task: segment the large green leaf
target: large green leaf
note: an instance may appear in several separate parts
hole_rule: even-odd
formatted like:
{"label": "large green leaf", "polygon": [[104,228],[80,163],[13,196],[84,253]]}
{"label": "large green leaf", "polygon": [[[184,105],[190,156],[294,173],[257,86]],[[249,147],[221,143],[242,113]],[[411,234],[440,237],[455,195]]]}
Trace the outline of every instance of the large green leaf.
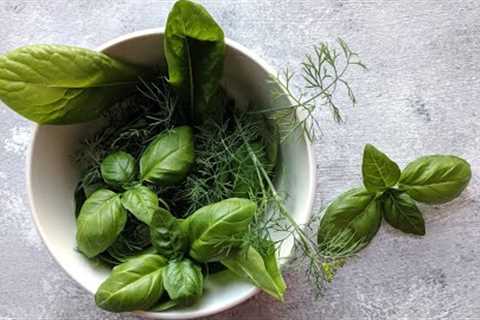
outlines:
{"label": "large green leaf", "polygon": [[247,231],[250,223],[256,212],[256,203],[250,200],[237,198],[231,198],[201,208],[188,217],[184,223],[188,228],[188,233],[190,240],[190,254],[196,261],[205,262],[218,261],[226,256],[233,249],[238,248],[241,243],[241,238]]}
{"label": "large green leaf", "polygon": [[415,203],[415,202],[409,195],[396,190],[388,190],[383,196],[381,201],[383,208],[383,213],[386,221],[392,226],[404,232],[419,235],[425,235],[425,223],[422,214]]}
{"label": "large green leaf", "polygon": [[281,274],[275,254],[274,249],[267,255],[263,257],[256,249],[250,246],[245,249],[240,250],[229,256],[221,260],[221,263],[227,267],[231,271],[241,277],[248,279],[256,286],[275,298],[279,300],[283,301],[283,296],[286,289],[286,285]]}
{"label": "large green leaf", "polygon": [[394,186],[398,182],[401,173],[398,165],[394,162],[385,154],[373,146],[374,145],[367,144],[364,149],[362,167],[363,182],[366,189],[371,192],[380,192],[385,190],[390,187]]}
{"label": "large green leaf", "polygon": [[173,258],[181,256],[185,253],[188,245],[188,237],[184,230],[181,226],[179,221],[169,212],[161,208],[157,208],[152,217],[150,228],[150,232],[152,244],[158,253],[168,258]]}
{"label": "large green leaf", "polygon": [[116,100],[122,97],[130,88],[134,88],[138,77],[145,70],[111,58],[104,54],[89,50],[75,47],[59,45],[34,45],[20,48],[0,56],[0,99],[19,114],[33,121],[43,124],[65,124],[82,122],[98,118],[102,112]]}
{"label": "large green leaf", "polygon": [[122,151],[118,151],[108,155],[103,160],[100,167],[102,176],[106,183],[114,186],[118,186],[126,184],[133,180],[135,178],[136,170],[136,163],[134,157],[127,153]]}
{"label": "large green leaf", "polygon": [[146,254],[138,257],[132,258],[121,264],[113,268],[111,275],[100,285],[95,295],[95,299],[97,306],[108,311],[121,312],[139,310],[146,310],[153,306],[160,298],[163,292],[163,270],[167,264],[167,260],[159,255],[151,254]]}
{"label": "large green leaf", "polygon": [[104,189],[100,189],[92,194],[84,203],[77,219],[77,233],[76,237],[79,250],[84,253],[87,257],[93,257],[105,250],[112,244],[123,229],[127,219],[127,215],[126,210],[122,207],[120,197],[114,192]]}
{"label": "large green leaf", "polygon": [[343,193],[328,206],[321,221],[318,233],[318,242],[321,250],[331,254],[346,253],[351,253],[359,250],[369,243],[375,235],[380,227],[382,216],[381,208],[375,199],[375,195],[362,188],[356,188]]}
{"label": "large green leaf", "polygon": [[168,67],[169,83],[179,90],[182,97],[186,97],[188,107],[184,114],[193,122],[198,123],[210,117],[216,118],[222,111],[217,108],[222,105],[218,101],[220,82],[223,72],[225,43],[223,31],[206,10],[200,5],[187,0],[178,0],[170,12],[166,25],[164,43],[164,49]]}
{"label": "large green leaf", "polygon": [[414,199],[420,202],[429,203],[444,203],[452,200],[458,196],[465,189],[469,182],[472,174],[470,166],[468,162],[458,157],[449,155],[431,155],[422,157],[408,164],[402,172],[399,184],[399,188],[405,191]]}
{"label": "large green leaf", "polygon": [[194,265],[191,260],[185,259],[183,260],[171,260],[163,272],[164,284],[165,289],[172,300],[184,303],[189,303],[203,294],[203,275],[199,266]]}
{"label": "large green leaf", "polygon": [[139,220],[143,222],[148,225],[150,225],[154,213],[157,209],[159,205],[159,200],[156,193],[151,190],[147,186],[138,185],[129,189],[123,193],[121,197],[122,205],[128,210]]}
{"label": "large green leaf", "polygon": [[142,155],[140,161],[140,173],[143,180],[164,185],[171,185],[181,182],[187,174],[194,160],[194,150],[192,134],[192,129],[187,126],[183,126],[172,129],[165,133],[159,134],[148,146]]}

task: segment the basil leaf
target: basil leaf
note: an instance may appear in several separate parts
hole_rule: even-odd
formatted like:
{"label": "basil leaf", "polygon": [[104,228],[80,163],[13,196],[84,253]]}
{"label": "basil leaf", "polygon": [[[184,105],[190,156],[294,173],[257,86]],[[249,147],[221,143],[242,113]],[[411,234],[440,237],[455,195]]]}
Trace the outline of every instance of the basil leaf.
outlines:
{"label": "basil leaf", "polygon": [[192,261],[187,259],[179,261],[175,260],[169,262],[169,263],[163,272],[164,286],[170,298],[175,301],[180,301],[183,303],[189,303],[196,298],[200,297],[203,293],[203,276],[200,268],[192,263]]}
{"label": "basil leaf", "polygon": [[111,154],[104,158],[102,162],[100,167],[102,176],[105,182],[113,186],[118,186],[126,184],[134,179],[136,173],[135,166],[135,161],[134,157],[127,153],[122,151],[118,151]]}
{"label": "basil leaf", "polygon": [[470,166],[468,162],[458,157],[449,155],[433,155],[420,158],[408,164],[402,173],[399,183],[399,188],[407,193],[414,199],[420,202],[435,204],[436,203],[444,203],[452,200],[458,196],[465,189],[469,182],[472,174]]}
{"label": "basil leaf", "polygon": [[218,102],[220,83],[223,73],[225,44],[223,31],[206,10],[201,5],[185,0],[179,0],[175,4],[169,14],[166,25],[164,43],[165,55],[168,67],[169,83],[180,91],[180,96],[189,97],[187,103],[189,109],[184,112],[189,120],[198,123],[210,117],[216,117],[223,110],[216,110],[222,104]]}
{"label": "basil leaf", "polygon": [[177,301],[171,300],[167,300],[157,304],[148,310],[151,311],[156,312],[160,312],[168,310],[178,305],[180,303]]}
{"label": "basil leaf", "polygon": [[159,205],[159,200],[156,193],[151,190],[147,187],[140,185],[138,185],[126,191],[122,194],[121,199],[123,207],[130,211],[137,219],[143,222],[148,225],[152,224],[151,223],[152,217]]}
{"label": "basil leaf", "polygon": [[130,259],[126,262],[114,267],[111,274],[99,287],[95,295],[95,303],[101,308],[109,311],[120,312],[139,310],[146,310],[153,306],[160,298],[163,292],[163,271],[167,263],[166,259],[158,255],[149,254]]}
{"label": "basil leaf", "polygon": [[79,250],[84,253],[87,257],[93,257],[105,250],[114,242],[124,227],[127,219],[127,214],[121,203],[120,197],[115,193],[106,189],[102,189],[95,192],[86,200],[81,209],[77,221],[77,233],[76,237]]}
{"label": "basil leaf", "polygon": [[192,129],[187,126],[182,126],[171,130],[165,133],[158,135],[148,146],[142,155],[140,161],[140,171],[142,180],[165,185],[170,185],[178,183],[184,179],[188,172],[194,160],[194,150],[192,134]]}
{"label": "basil leaf", "polygon": [[153,215],[153,217],[151,221],[150,232],[152,243],[158,253],[168,258],[182,256],[188,245],[188,240],[186,234],[175,217],[169,212],[161,208],[157,208]]}
{"label": "basil leaf", "polygon": [[375,195],[362,188],[356,188],[343,193],[328,206],[321,221],[318,233],[318,241],[321,251],[327,252],[332,254],[349,253],[357,252],[368,244],[375,235],[380,227],[382,216],[381,208],[375,200]]}
{"label": "basil leaf", "polygon": [[401,172],[397,164],[393,161],[385,154],[370,144],[367,144],[364,149],[362,167],[363,182],[366,189],[371,192],[380,192],[385,190],[390,187],[394,186],[399,180]]}
{"label": "basil leaf", "polygon": [[134,88],[138,76],[145,70],[111,58],[104,54],[89,50],[75,47],[59,45],[36,45],[19,48],[0,57],[0,99],[17,113],[31,120],[41,124],[67,124],[87,121],[98,118],[105,109],[111,106],[113,102],[128,93],[128,88]]}
{"label": "basil leaf", "polygon": [[381,200],[383,208],[383,213],[386,220],[391,226],[404,232],[419,235],[425,235],[425,223],[422,214],[411,197],[404,193],[393,190],[389,190],[384,195]]}
{"label": "basil leaf", "polygon": [[201,208],[188,217],[185,222],[188,227],[188,233],[190,240],[190,252],[191,257],[200,262],[207,262],[218,261],[226,256],[232,248],[237,248],[240,246],[242,237],[247,231],[250,223],[256,211],[256,203],[250,200],[237,198],[231,198]]}
{"label": "basil leaf", "polygon": [[237,251],[236,253],[221,260],[221,263],[227,267],[231,271],[241,277],[248,279],[256,286],[278,300],[283,301],[283,296],[286,289],[286,285],[280,272],[274,250],[264,258],[254,247],[250,246],[245,249]]}

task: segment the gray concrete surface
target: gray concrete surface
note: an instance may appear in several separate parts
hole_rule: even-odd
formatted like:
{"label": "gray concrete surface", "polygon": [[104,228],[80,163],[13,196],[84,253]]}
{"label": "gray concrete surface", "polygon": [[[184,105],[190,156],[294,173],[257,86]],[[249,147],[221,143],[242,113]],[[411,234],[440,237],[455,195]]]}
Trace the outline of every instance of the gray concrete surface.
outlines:
{"label": "gray concrete surface", "polygon": [[[316,145],[318,176],[316,209],[331,200],[342,190],[360,183],[359,169],[363,144],[374,143],[402,165],[420,155],[432,153],[454,153],[471,161],[474,176],[470,186],[460,198],[447,205],[423,208],[427,223],[427,235],[422,238],[407,236],[384,225],[372,245],[344,267],[329,290],[319,299],[315,298],[301,271],[286,274],[289,289],[284,303],[278,303],[261,294],[238,307],[212,318],[217,320],[230,319],[480,319],[480,207],[478,194],[480,190],[480,100],[480,5],[479,1],[301,0],[246,0],[228,1],[202,1],[223,27],[227,36],[252,49],[278,69],[289,65],[295,68],[314,44],[340,36],[359,52],[370,69],[354,76],[354,84],[359,102],[357,109],[345,108],[346,124],[335,125],[326,113],[320,114],[324,133]],[[68,277],[52,259],[41,242],[32,222],[25,189],[24,162],[32,131],[32,124],[1,106],[0,118],[0,319],[134,319],[129,315],[112,315],[95,308],[93,298]],[[92,48],[116,36],[136,30],[163,26],[172,1],[148,0],[0,0],[0,52],[33,43],[50,43],[69,44]]]}

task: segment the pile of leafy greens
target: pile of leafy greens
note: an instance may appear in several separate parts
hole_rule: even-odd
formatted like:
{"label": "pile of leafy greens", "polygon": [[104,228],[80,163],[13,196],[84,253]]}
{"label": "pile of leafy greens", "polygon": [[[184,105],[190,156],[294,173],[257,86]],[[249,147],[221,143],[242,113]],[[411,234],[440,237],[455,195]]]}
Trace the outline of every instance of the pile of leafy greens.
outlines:
{"label": "pile of leafy greens", "polygon": [[[169,76],[114,59],[104,54],[80,48],[58,45],[37,45],[20,48],[0,57],[0,99],[21,115],[40,124],[72,124],[103,118],[108,122],[98,133],[84,141],[75,158],[82,175],[75,192],[78,250],[87,257],[99,260],[113,267],[112,273],[100,286],[95,296],[97,306],[110,311],[152,310],[159,311],[192,303],[203,294],[205,278],[208,274],[227,269],[244,278],[278,300],[283,300],[286,286],[279,268],[278,251],[285,239],[293,239],[296,253],[313,285],[322,290],[348,257],[365,247],[376,234],[383,218],[394,227],[406,232],[421,235],[425,233],[424,220],[414,201],[436,203],[450,201],[462,192],[470,180],[471,172],[467,162],[457,157],[436,155],[421,158],[408,165],[403,172],[383,153],[368,144],[365,150],[362,170],[365,187],[350,190],[336,199],[325,211],[316,237],[311,237],[307,229],[297,224],[284,204],[285,197],[273,183],[279,160],[279,144],[303,132],[312,140],[320,126],[313,115],[322,108],[329,108],[336,120],[341,121],[342,117],[335,94],[342,86],[354,106],[356,99],[346,77],[351,66],[366,67],[342,39],[338,39],[339,51],[322,42],[302,64],[303,88],[292,87],[293,74],[288,71],[271,78],[274,86],[272,107],[258,106],[242,112],[219,85],[223,72],[225,43],[223,31],[203,7],[188,0],[178,0],[170,12],[165,29],[164,50]],[[287,236],[274,242],[270,236],[276,230]]]}

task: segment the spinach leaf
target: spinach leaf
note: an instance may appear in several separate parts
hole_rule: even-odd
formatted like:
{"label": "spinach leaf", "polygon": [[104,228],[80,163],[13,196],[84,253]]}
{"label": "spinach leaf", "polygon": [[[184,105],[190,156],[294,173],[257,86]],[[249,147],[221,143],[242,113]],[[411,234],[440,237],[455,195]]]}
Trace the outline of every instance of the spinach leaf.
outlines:
{"label": "spinach leaf", "polygon": [[77,221],[77,233],[76,237],[79,250],[84,253],[87,257],[93,257],[105,250],[113,243],[124,227],[127,219],[127,214],[121,203],[120,197],[115,193],[106,189],[102,189],[95,192],[86,200],[81,209]]}
{"label": "spinach leaf", "polygon": [[231,249],[240,247],[242,238],[247,231],[250,223],[256,212],[256,203],[250,200],[237,198],[231,198],[201,208],[188,217],[185,222],[188,227],[188,233],[190,240],[190,252],[191,257],[200,262],[207,262],[218,261],[225,257]]}
{"label": "spinach leaf", "polygon": [[192,129],[187,126],[181,126],[173,129],[165,133],[158,135],[148,146],[142,155],[140,161],[140,172],[142,180],[164,185],[170,185],[178,183],[184,179],[188,172],[194,160],[194,150],[192,134]]}
{"label": "spinach leaf", "polygon": [[171,260],[163,271],[164,285],[165,289],[172,300],[181,302],[183,304],[188,304],[203,294],[203,276],[200,267],[195,265],[188,258],[183,260]]}
{"label": "spinach leaf", "polygon": [[153,306],[160,298],[163,292],[163,271],[167,263],[166,259],[158,255],[150,254],[146,254],[135,258],[130,259],[126,262],[114,267],[111,274],[100,286],[95,295],[95,299],[97,306],[108,311],[119,312],[139,310],[146,310]]}
{"label": "spinach leaf", "polygon": [[206,10],[200,5],[187,0],[180,0],[175,3],[168,17],[165,30],[164,47],[165,55],[168,67],[169,83],[179,91],[181,96],[188,98],[189,109],[184,112],[190,122],[199,123],[210,117],[217,117],[223,110],[216,110],[222,105],[218,102],[220,82],[223,72],[225,44],[223,31]]}
{"label": "spinach leaf", "polygon": [[394,186],[399,180],[401,172],[397,164],[393,161],[385,154],[370,144],[367,144],[364,149],[362,167],[363,182],[366,189],[371,192],[380,192],[385,190],[390,187]]}
{"label": "spinach leaf", "polygon": [[139,220],[143,222],[148,225],[152,224],[151,223],[152,217],[159,205],[159,200],[156,193],[151,190],[147,186],[138,185],[124,192],[121,197],[121,201],[124,208],[128,210]]}
{"label": "spinach leaf", "polygon": [[470,165],[464,160],[458,157],[449,155],[433,155],[420,158],[408,164],[402,173],[399,183],[399,189],[405,191],[414,199],[420,202],[429,203],[444,203],[454,199],[465,189],[469,182],[472,176]]}
{"label": "spinach leaf", "polygon": [[375,195],[362,188],[356,188],[343,193],[328,206],[321,221],[318,233],[318,242],[321,250],[334,254],[345,252],[354,252],[358,251],[368,244],[375,235],[380,227],[382,216],[381,209],[375,200]]}
{"label": "spinach leaf", "polygon": [[152,243],[158,253],[168,258],[173,258],[182,256],[188,245],[188,239],[187,235],[177,219],[169,212],[161,208],[157,208],[152,217],[150,228],[150,232]]}
{"label": "spinach leaf", "polygon": [[127,153],[122,151],[119,151],[112,153],[103,159],[100,167],[102,176],[105,182],[110,185],[115,186],[119,186],[124,185],[130,182],[134,179],[136,172],[135,164],[136,165],[134,157]]}
{"label": "spinach leaf", "polygon": [[386,220],[391,226],[404,232],[419,235],[425,235],[425,223],[422,214],[411,197],[404,193],[396,190],[388,190],[382,197],[381,201],[383,208],[383,213]]}
{"label": "spinach leaf", "polygon": [[19,48],[0,57],[0,99],[19,114],[31,120],[41,124],[66,124],[82,122],[98,118],[107,107],[111,106],[114,101],[128,93],[128,88],[134,88],[138,76],[143,73],[144,69],[124,63],[97,52],[75,47],[59,45],[36,45]]}
{"label": "spinach leaf", "polygon": [[228,269],[239,276],[250,280],[253,284],[278,300],[283,301],[283,296],[286,289],[286,285],[280,272],[275,254],[275,251],[271,251],[267,256],[263,257],[256,249],[251,246],[249,246],[221,260],[221,263],[225,265]]}

